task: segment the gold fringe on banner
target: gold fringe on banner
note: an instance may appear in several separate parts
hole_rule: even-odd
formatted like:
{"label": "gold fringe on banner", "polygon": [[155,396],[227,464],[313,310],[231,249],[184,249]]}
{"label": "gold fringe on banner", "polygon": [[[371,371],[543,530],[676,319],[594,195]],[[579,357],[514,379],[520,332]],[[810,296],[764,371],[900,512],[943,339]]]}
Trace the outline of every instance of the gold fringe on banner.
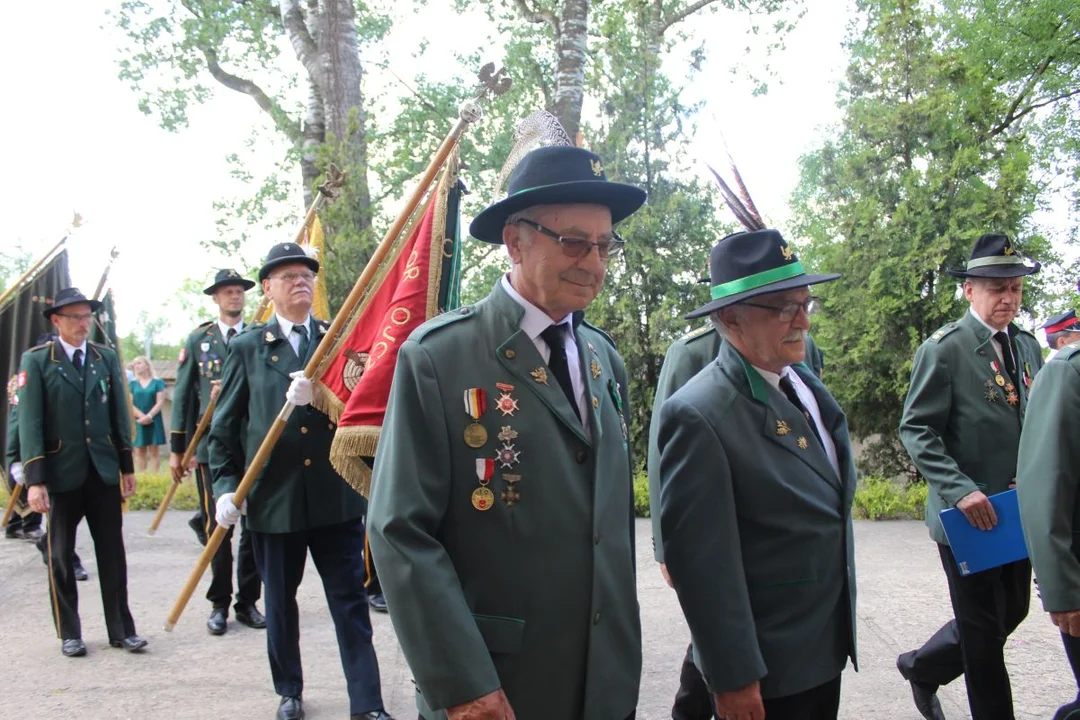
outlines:
{"label": "gold fringe on banner", "polygon": [[373,426],[354,426],[337,429],[329,458],[332,466],[353,489],[365,497],[369,497],[372,473],[371,469],[364,460],[365,457],[374,457],[381,433],[381,427]]}

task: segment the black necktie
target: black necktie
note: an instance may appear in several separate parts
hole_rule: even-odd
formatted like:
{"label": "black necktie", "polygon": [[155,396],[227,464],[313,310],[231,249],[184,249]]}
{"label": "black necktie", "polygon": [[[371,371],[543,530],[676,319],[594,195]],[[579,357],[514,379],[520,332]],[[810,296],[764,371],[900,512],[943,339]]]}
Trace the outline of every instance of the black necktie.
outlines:
{"label": "black necktie", "polygon": [[562,324],[550,326],[542,332],[541,336],[550,348],[550,356],[548,365],[568,400],[576,417],[579,413],[569,369],[566,353],[565,344],[566,339]]}
{"label": "black necktie", "polygon": [[73,354],[72,362],[76,370],[82,375],[83,369],[83,351],[80,349],[76,349]]}
{"label": "black necktie", "polygon": [[1009,335],[1005,331],[995,333],[994,338],[1000,345],[1005,368],[1014,385],[1018,387],[1019,383],[1015,357]]}
{"label": "black necktie", "polygon": [[813,432],[815,437],[820,445],[824,448],[824,444],[821,437],[815,421],[812,416],[799,398],[797,393],[791,381],[787,376],[782,376],[779,382],[780,388],[791,403],[802,413]]}
{"label": "black necktie", "polygon": [[299,340],[297,354],[302,363],[306,360],[309,347],[309,339],[307,326],[298,324],[293,326],[292,331],[298,334],[300,338]]}
{"label": "black necktie", "polygon": [[237,334],[237,330],[234,328],[229,328],[228,332],[227,332],[225,340],[227,346],[231,341]]}

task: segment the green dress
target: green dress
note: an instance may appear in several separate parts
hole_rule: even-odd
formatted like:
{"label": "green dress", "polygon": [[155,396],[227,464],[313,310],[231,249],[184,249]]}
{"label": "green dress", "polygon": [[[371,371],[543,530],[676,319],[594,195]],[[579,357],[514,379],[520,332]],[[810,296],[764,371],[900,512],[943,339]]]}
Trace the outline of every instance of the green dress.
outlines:
{"label": "green dress", "polygon": [[[166,387],[164,381],[159,378],[153,378],[147,386],[143,387],[137,379],[130,380],[130,390],[134,406],[144,413],[148,413],[155,405],[157,393],[165,391]],[[134,447],[160,446],[166,444],[162,415],[159,411],[154,417],[152,423],[148,425],[136,423]]]}

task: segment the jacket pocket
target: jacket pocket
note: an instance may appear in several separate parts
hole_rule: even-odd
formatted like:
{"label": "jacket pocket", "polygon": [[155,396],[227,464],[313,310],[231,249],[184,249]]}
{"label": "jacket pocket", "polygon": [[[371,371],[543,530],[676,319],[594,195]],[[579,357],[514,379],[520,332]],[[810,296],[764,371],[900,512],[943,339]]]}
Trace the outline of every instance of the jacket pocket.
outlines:
{"label": "jacket pocket", "polygon": [[45,453],[48,454],[54,454],[59,452],[62,446],[62,439],[57,438],[55,442],[55,448],[51,449],[46,448]]}
{"label": "jacket pocket", "polygon": [[477,614],[473,614],[474,619],[488,649],[492,653],[513,654],[521,651],[525,626],[525,620],[512,618]]}

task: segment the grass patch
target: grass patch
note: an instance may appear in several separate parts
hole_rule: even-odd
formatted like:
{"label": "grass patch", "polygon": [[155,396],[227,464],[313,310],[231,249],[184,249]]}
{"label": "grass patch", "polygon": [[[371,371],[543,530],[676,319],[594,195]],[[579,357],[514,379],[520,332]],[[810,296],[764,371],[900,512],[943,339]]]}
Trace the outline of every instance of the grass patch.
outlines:
{"label": "grass patch", "polygon": [[[128,510],[156,510],[172,481],[171,476],[167,474],[144,474],[137,475],[136,490],[135,495],[128,499]],[[198,496],[193,474],[187,477],[179,487],[170,504],[170,510],[181,510],[192,511],[198,507]],[[9,494],[5,483],[0,483],[0,514],[7,503],[9,498]]]}
{"label": "grass patch", "polygon": [[874,476],[869,476],[860,481],[856,489],[853,505],[853,517],[860,519],[883,520],[924,520],[928,486],[924,483],[916,483],[910,484]]}

